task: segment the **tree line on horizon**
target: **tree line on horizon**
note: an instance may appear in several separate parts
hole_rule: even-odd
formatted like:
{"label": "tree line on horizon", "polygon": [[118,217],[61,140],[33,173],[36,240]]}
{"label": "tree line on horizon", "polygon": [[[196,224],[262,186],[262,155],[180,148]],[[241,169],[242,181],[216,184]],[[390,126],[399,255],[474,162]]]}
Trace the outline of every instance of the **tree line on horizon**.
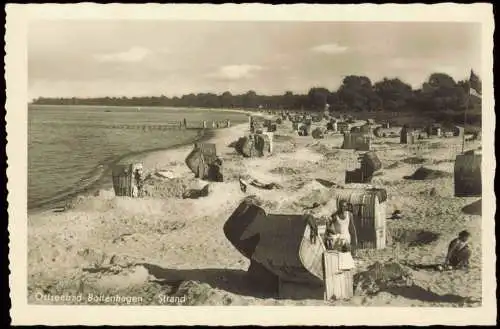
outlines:
{"label": "tree line on horizon", "polygon": [[312,87],[307,94],[298,94],[288,91],[281,95],[260,95],[251,90],[243,94],[232,94],[227,91],[218,95],[214,93],[193,93],[177,97],[156,96],[144,97],[55,98],[40,97],[34,100],[32,104],[43,105],[90,105],[113,106],[149,106],[215,108],[274,109],[323,112],[326,108],[334,112],[392,112],[415,113],[432,116],[439,120],[463,121],[464,111],[468,108],[468,123],[480,124],[481,118],[481,100],[476,97],[469,97],[469,84],[468,80],[455,81],[451,76],[443,73],[432,73],[419,89],[414,89],[408,84],[397,78],[385,78],[374,83],[366,76],[349,75],[344,78],[341,85],[335,92],[322,87]]}

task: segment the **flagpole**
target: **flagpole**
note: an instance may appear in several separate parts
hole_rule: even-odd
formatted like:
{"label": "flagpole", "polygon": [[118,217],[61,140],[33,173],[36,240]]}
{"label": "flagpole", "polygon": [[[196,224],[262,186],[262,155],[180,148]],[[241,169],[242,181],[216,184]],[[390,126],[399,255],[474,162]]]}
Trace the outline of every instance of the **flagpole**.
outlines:
{"label": "flagpole", "polygon": [[469,87],[468,94],[466,102],[466,105],[464,113],[464,121],[463,126],[464,130],[462,136],[462,154],[464,153],[465,145],[465,141],[467,117],[467,113],[470,101],[470,81],[469,83]]}

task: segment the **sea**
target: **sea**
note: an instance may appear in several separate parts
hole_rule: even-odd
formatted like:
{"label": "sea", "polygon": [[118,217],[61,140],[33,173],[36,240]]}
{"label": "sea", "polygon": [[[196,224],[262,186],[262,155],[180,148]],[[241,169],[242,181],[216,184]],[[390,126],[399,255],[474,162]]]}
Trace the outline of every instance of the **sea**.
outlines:
{"label": "sea", "polygon": [[112,165],[124,161],[128,158],[147,152],[173,148],[192,143],[196,140],[209,138],[208,130],[204,132],[200,129],[153,129],[164,123],[186,119],[189,127],[189,122],[216,121],[230,120],[232,125],[248,120],[245,114],[231,111],[199,109],[191,108],[116,107],[92,106],[64,106],[28,105],[28,210],[33,211],[46,208],[62,206],[69,199],[79,194],[111,185],[110,169]]}

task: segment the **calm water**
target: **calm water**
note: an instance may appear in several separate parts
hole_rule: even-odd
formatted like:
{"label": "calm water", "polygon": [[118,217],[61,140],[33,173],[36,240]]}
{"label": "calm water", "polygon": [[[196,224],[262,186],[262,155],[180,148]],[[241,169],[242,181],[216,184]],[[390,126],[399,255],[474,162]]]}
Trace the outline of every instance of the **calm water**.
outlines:
{"label": "calm water", "polygon": [[28,112],[28,208],[33,209],[42,206],[55,205],[87,188],[106,183],[111,178],[102,176],[111,164],[137,153],[189,143],[198,137],[198,130],[161,130],[123,129],[111,128],[112,125],[138,125],[143,126],[160,125],[168,121],[181,120],[185,117],[187,121],[220,120],[230,119],[232,123],[247,121],[245,115],[231,112],[210,112],[200,109],[175,109],[143,108],[139,111],[135,108],[48,106],[30,106]]}

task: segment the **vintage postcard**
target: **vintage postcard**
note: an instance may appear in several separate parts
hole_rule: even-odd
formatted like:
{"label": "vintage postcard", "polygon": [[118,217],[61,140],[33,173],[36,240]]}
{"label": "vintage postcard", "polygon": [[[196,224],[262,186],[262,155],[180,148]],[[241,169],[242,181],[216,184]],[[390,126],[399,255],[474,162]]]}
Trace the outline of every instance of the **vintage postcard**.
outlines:
{"label": "vintage postcard", "polygon": [[494,172],[493,15],[491,4],[382,5],[294,5],[230,4],[221,5],[87,4],[6,5],[6,67],[9,243],[11,316],[13,324],[148,325],[479,325],[496,323]]}

